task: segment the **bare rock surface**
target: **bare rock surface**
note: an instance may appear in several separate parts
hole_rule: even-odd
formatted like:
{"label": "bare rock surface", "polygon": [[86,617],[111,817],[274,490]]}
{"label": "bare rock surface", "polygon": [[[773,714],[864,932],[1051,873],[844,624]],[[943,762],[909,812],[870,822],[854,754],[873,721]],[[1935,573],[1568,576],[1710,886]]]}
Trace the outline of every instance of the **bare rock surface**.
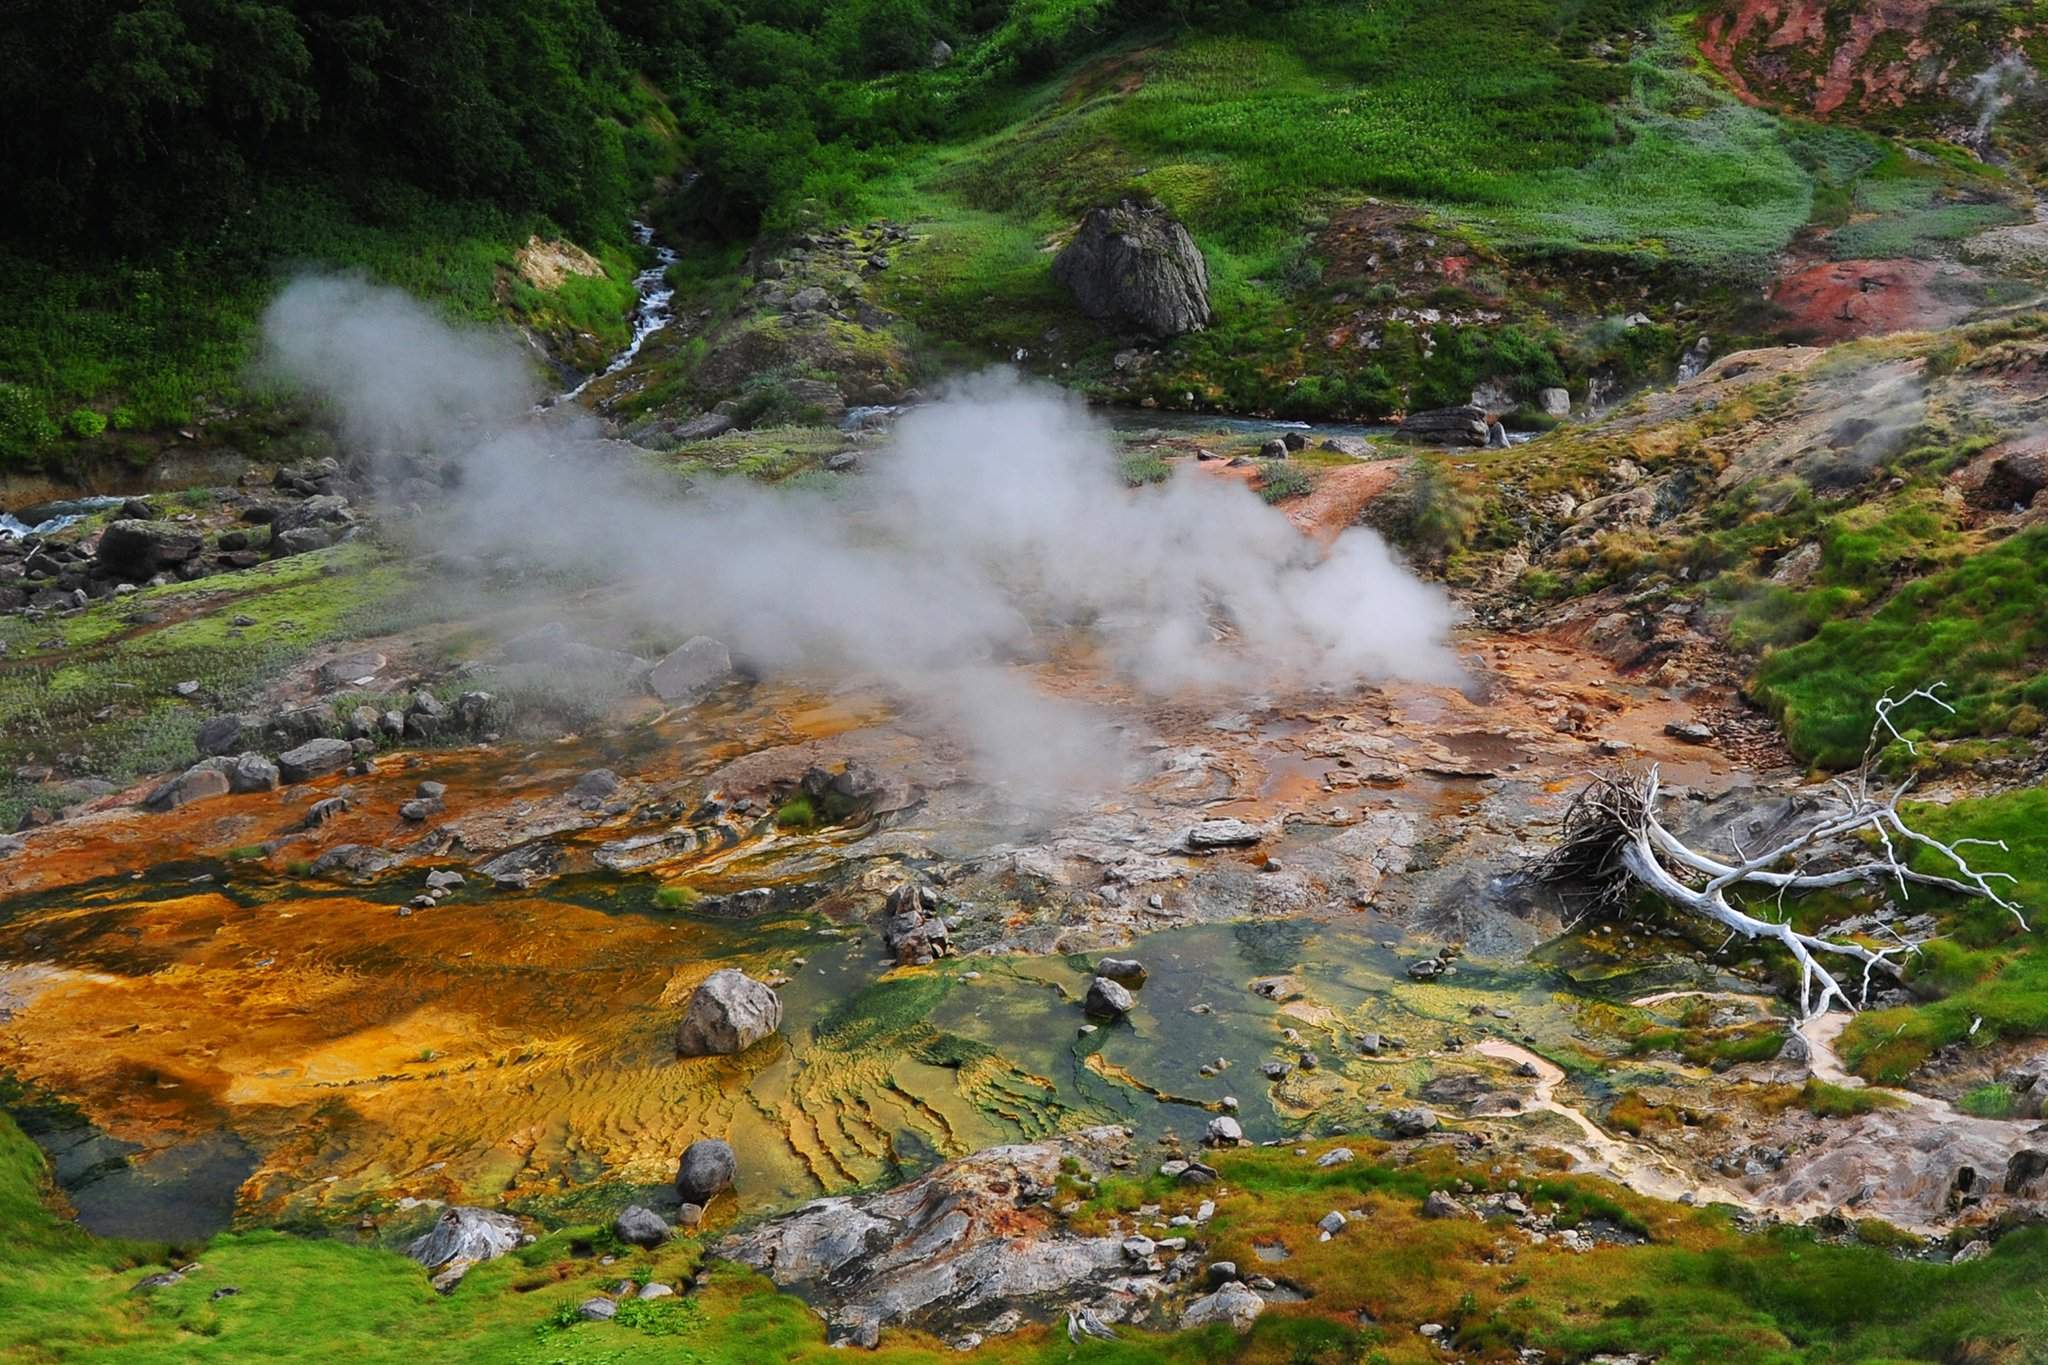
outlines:
{"label": "bare rock surface", "polygon": [[880,1325],[899,1324],[938,1330],[985,1326],[1008,1310],[1046,1321],[1079,1304],[1104,1323],[1124,1320],[1159,1289],[1158,1276],[1129,1261],[1121,1235],[1087,1236],[1069,1232],[1046,1204],[1066,1161],[1103,1174],[1128,1154],[1130,1134],[1120,1127],[1099,1127],[1040,1142],[996,1147],[943,1164],[908,1184],[878,1194],[820,1199],[721,1242],[714,1254],[755,1268],[811,1303],[831,1325],[835,1339],[871,1341]]}
{"label": "bare rock surface", "polygon": [[712,973],[693,993],[675,1037],[678,1054],[688,1057],[737,1053],[774,1034],[782,1024],[782,1002],[774,989],[740,971],[728,968]]}
{"label": "bare rock surface", "polygon": [[1053,263],[1054,280],[1071,293],[1085,313],[1100,321],[1129,326],[1156,337],[1170,337],[1205,328],[1211,319],[1206,262],[1186,228],[1158,208],[1126,199],[1113,206],[1091,209],[1073,240],[1060,253]]}

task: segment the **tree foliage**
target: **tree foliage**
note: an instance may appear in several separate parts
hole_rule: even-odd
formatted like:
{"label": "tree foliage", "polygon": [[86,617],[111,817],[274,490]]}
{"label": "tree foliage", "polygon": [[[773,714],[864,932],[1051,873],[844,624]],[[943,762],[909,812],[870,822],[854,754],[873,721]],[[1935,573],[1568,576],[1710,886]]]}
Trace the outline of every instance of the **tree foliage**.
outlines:
{"label": "tree foliage", "polygon": [[364,189],[395,180],[443,196],[487,199],[513,209],[542,211],[568,226],[620,230],[633,190],[627,126],[636,105],[619,33],[594,0],[69,0],[64,4],[0,8],[0,158],[10,171],[0,182],[10,234],[32,241],[100,240],[131,248],[206,239],[277,176],[310,174]]}

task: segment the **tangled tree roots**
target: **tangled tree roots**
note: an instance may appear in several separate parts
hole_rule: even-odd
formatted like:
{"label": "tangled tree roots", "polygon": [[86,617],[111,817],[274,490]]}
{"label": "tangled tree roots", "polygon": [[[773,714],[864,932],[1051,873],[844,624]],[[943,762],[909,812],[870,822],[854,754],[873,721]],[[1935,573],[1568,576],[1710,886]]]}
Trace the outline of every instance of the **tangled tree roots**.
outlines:
{"label": "tangled tree roots", "polygon": [[[1801,1019],[1812,1019],[1835,1004],[1852,1011],[1867,1000],[1873,973],[1901,976],[1900,960],[1925,943],[1886,929],[1893,942],[1876,944],[1800,933],[1784,917],[1785,895],[1863,883],[1895,883],[1902,901],[1915,883],[1991,900],[2029,929],[2021,908],[2003,897],[1992,883],[2014,881],[2008,874],[1976,871],[1959,850],[1971,844],[2006,848],[2002,842],[1965,839],[1944,843],[1909,827],[1898,806],[1914,784],[1910,777],[1884,796],[1872,791],[1877,759],[1886,736],[1912,748],[1890,723],[1893,711],[1910,701],[1925,700],[1945,709],[1936,685],[1895,700],[1888,695],[1878,702],[1869,745],[1859,768],[1831,783],[1829,793],[1804,830],[1755,855],[1736,847],[1732,861],[1694,850],[1662,823],[1659,771],[1617,779],[1597,778],[1578,794],[1566,814],[1560,845],[1524,868],[1533,879],[1562,888],[1595,917],[1616,913],[1644,887],[1675,908],[1750,938],[1780,942],[1800,967]],[[1947,861],[1946,873],[1918,872],[1900,859],[1900,848],[1909,844],[1936,851]],[[1780,918],[1763,918],[1741,907],[1731,895],[1758,890],[1770,893]],[[1824,959],[1861,963],[1861,980],[1855,1003]]]}

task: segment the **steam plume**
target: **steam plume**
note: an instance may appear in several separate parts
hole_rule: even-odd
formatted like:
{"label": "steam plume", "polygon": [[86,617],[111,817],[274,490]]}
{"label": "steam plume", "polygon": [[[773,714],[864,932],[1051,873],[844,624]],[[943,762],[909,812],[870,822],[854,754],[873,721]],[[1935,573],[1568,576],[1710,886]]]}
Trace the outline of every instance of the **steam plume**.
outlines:
{"label": "steam plume", "polygon": [[1047,628],[1088,627],[1106,660],[1128,681],[1159,695],[1189,688],[1343,685],[1390,677],[1447,682],[1458,674],[1445,640],[1453,615],[1443,594],[1411,577],[1371,531],[1350,530],[1327,556],[1241,487],[1182,468],[1164,487],[1132,492],[1121,485],[1106,434],[1071,395],[997,371],[960,381],[937,402],[909,414],[843,494],[717,478],[679,498],[640,462],[596,455],[596,426],[586,414],[533,416],[531,370],[515,346],[493,334],[453,329],[401,292],[320,276],[289,285],[265,315],[266,361],[276,374],[327,401],[347,439],[372,451],[435,453],[461,461],[464,477],[435,522],[460,549],[515,552],[545,567],[601,568],[645,615],[673,630],[715,634],[760,668],[876,673],[924,702],[1005,778],[1058,785],[1075,776],[1064,768],[1102,750],[1074,707],[1038,693],[1007,661],[1031,655]]}

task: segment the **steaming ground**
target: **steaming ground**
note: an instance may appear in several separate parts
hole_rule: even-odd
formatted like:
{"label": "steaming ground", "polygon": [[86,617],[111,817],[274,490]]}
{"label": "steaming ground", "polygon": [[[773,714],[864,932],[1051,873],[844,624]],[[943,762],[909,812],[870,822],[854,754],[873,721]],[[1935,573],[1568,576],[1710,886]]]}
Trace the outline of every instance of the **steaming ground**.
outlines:
{"label": "steaming ground", "polygon": [[1449,599],[1410,575],[1371,531],[1353,528],[1325,551],[1241,488],[1180,471],[1163,487],[1131,492],[1120,481],[1107,434],[1072,396],[1001,371],[965,379],[903,421],[845,492],[765,488],[740,478],[718,479],[682,495],[643,462],[619,458],[584,412],[534,414],[530,365],[506,337],[451,327],[399,292],[342,277],[295,281],[264,318],[267,363],[275,374],[325,401],[347,439],[400,469],[420,455],[457,462],[454,491],[431,512],[439,549],[517,555],[535,567],[604,575],[660,630],[717,635],[757,671],[879,675],[953,732],[991,778],[1031,791],[1117,782],[1122,752],[1111,726],[1087,706],[1045,695],[1011,664],[1041,656],[1050,633],[1084,628],[1119,677],[1152,694],[1455,680]]}

